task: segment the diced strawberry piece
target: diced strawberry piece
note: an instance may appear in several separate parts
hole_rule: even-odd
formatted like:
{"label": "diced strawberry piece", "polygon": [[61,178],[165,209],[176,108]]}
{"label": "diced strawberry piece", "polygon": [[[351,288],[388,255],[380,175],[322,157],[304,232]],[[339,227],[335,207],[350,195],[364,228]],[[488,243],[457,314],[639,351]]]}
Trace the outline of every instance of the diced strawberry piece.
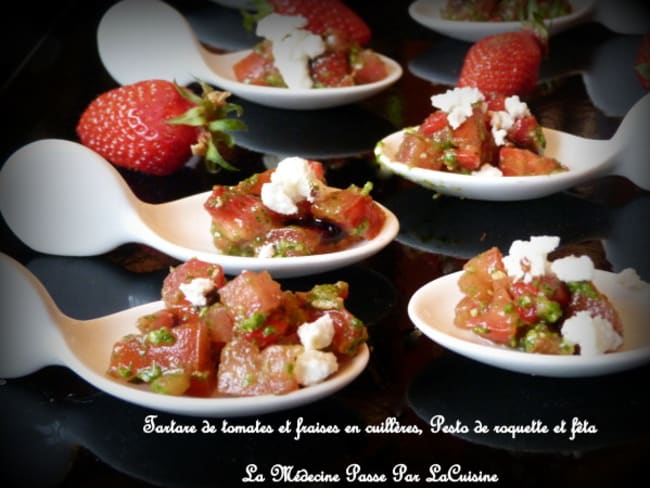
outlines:
{"label": "diced strawberry piece", "polygon": [[542,155],[546,144],[545,138],[541,127],[534,116],[528,115],[515,120],[512,127],[508,131],[507,137],[517,147],[530,150],[537,154]]}
{"label": "diced strawberry piece", "polygon": [[430,114],[422,123],[419,128],[420,133],[425,135],[430,136],[448,127],[448,123],[447,114],[443,111],[438,110]]}
{"label": "diced strawberry piece", "polygon": [[313,59],[310,63],[311,76],[316,87],[331,87],[350,86],[354,84],[354,80],[350,73],[351,71],[346,53],[338,52],[328,52]]}

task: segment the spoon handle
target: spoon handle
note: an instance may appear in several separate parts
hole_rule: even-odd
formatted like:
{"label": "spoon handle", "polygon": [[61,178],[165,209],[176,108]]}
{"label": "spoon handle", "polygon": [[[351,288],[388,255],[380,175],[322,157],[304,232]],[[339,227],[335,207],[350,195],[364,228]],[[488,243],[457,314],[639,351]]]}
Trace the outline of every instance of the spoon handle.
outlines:
{"label": "spoon handle", "polygon": [[97,33],[98,51],[103,64],[112,77],[120,84],[127,85],[141,80],[158,78],[176,81],[181,84],[187,84],[199,79],[213,82],[214,74],[206,64],[206,58],[210,57],[201,46],[186,18],[171,6],[158,0],[123,0],[110,8],[104,15],[99,24]]}
{"label": "spoon handle", "polygon": [[58,326],[67,319],[58,309],[45,289],[40,283],[26,268],[9,256],[0,252],[0,288],[3,292],[0,296],[0,378],[11,378],[26,375],[48,365],[65,365],[69,352]]}
{"label": "spoon handle", "polygon": [[0,211],[11,229],[30,248],[43,253],[73,256],[84,256],[100,254],[127,242],[136,240],[146,227],[136,211],[141,203],[133,194],[117,171],[97,153],[78,143],[55,139],[47,139],[31,143],[16,151],[5,163],[0,172]]}
{"label": "spoon handle", "polygon": [[611,141],[616,146],[616,162],[611,172],[627,178],[643,190],[650,191],[650,167],[648,163],[648,156],[650,152],[650,138],[647,134],[647,129],[650,124],[650,94],[646,94],[629,110]]}

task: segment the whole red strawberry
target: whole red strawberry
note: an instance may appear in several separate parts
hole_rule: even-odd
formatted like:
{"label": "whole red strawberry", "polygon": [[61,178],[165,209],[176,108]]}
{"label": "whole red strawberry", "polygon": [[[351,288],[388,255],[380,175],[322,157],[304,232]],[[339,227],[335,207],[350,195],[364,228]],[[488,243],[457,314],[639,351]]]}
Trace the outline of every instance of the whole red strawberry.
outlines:
{"label": "whole red strawberry", "polygon": [[640,83],[646,90],[650,90],[650,33],[647,33],[642,36],[637,53],[635,67]]}
{"label": "whole red strawberry", "polygon": [[534,89],[537,83],[541,61],[546,51],[546,39],[526,29],[521,31],[501,33],[483,38],[472,45],[466,55],[457,84],[461,87],[466,86],[476,87],[487,95],[494,93],[506,96],[517,95],[524,97],[530,94]]}
{"label": "whole red strawberry", "polygon": [[306,18],[307,22],[305,29],[315,34],[320,35],[336,34],[350,41],[363,45],[367,44],[371,37],[371,30],[364,20],[340,0],[254,0],[253,3],[256,14],[252,15],[245,15],[245,21],[249,25],[272,12],[283,15],[300,15]]}
{"label": "whole red strawberry", "polygon": [[81,115],[76,130],[81,143],[94,150],[115,165],[154,175],[168,175],[180,169],[193,154],[205,156],[209,169],[215,170],[219,167],[232,168],[220,155],[217,146],[220,141],[232,145],[232,136],[222,131],[242,129],[245,125],[239,120],[225,118],[229,111],[242,112],[238,106],[224,102],[230,93],[213,91],[203,83],[203,98],[186,89],[166,80],[145,80],[134,84],[116,88],[100,95],[91,102]]}

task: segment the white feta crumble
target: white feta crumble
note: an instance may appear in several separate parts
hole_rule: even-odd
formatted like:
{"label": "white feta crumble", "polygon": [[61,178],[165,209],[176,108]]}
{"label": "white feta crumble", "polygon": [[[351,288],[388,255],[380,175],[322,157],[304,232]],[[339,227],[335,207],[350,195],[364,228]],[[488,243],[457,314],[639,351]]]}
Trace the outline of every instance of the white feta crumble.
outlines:
{"label": "white feta crumble", "polygon": [[565,282],[586,281],[590,281],[593,279],[595,270],[593,262],[589,257],[584,255],[577,257],[572,255],[562,258],[556,260],[551,263],[551,270],[560,280]]}
{"label": "white feta crumble", "polygon": [[319,383],[338,370],[338,362],[336,356],[330,352],[325,352],[313,349],[305,349],[302,353],[297,356],[294,366],[294,376],[300,385],[307,386]]}
{"label": "white feta crumble", "polygon": [[514,120],[531,114],[526,103],[521,101],[518,95],[512,95],[514,96],[507,97],[504,101],[504,106],[507,112]]}
{"label": "white feta crumble", "polygon": [[522,280],[527,283],[531,281],[533,277],[545,275],[549,264],[547,257],[549,253],[556,249],[560,242],[560,238],[556,236],[532,236],[529,241],[517,240],[512,243],[508,255],[504,256],[503,263],[509,276],[515,280]]}
{"label": "white feta crumble", "polygon": [[271,258],[275,256],[276,250],[274,243],[267,243],[260,247],[257,252],[257,257],[260,258]]}
{"label": "white feta crumble", "polygon": [[479,102],[483,102],[485,99],[481,91],[473,87],[461,87],[448,90],[444,93],[432,96],[431,101],[433,106],[447,113],[447,118],[450,125],[453,129],[458,128],[468,117],[472,115],[472,104]]}
{"label": "white feta crumble", "polygon": [[491,177],[502,177],[503,175],[502,171],[498,167],[488,164],[484,164],[477,170],[472,172],[471,174],[476,176]]}
{"label": "white feta crumble", "polygon": [[636,271],[632,268],[626,268],[617,274],[616,281],[623,287],[630,289],[638,289],[650,286],[647,282],[643,281]]}
{"label": "white feta crumble", "polygon": [[295,214],[298,210],[296,203],[305,200],[313,201],[312,192],[312,188],[317,180],[312,169],[307,160],[299,157],[290,157],[281,161],[271,176],[271,181],[262,185],[261,193],[262,203],[271,210],[284,215],[288,215]]}
{"label": "white feta crumble", "polygon": [[623,341],[621,337],[614,329],[611,323],[607,320],[599,316],[592,317],[588,311],[580,311],[565,321],[561,329],[562,336],[569,342],[580,346],[580,354],[586,356],[600,355],[608,351],[612,351],[617,349],[622,345]]}
{"label": "white feta crumble", "polygon": [[207,278],[196,278],[189,282],[180,284],[179,288],[186,298],[193,306],[202,307],[207,305],[207,300],[206,295],[215,288],[215,283],[211,280]]}
{"label": "white feta crumble", "polygon": [[490,119],[491,131],[496,144],[499,146],[504,145],[507,134],[514,124],[516,120],[530,114],[527,104],[521,101],[517,95],[513,95],[504,99],[504,106],[505,110],[499,111],[494,111],[490,113]]}
{"label": "white feta crumble", "polygon": [[282,15],[273,13],[260,20],[257,25],[256,34],[271,41],[274,63],[288,87],[294,89],[308,89],[313,87],[313,81],[310,76],[308,62],[312,59],[325,52],[326,47],[321,37],[301,28],[307,24],[307,19],[302,16],[296,16]]}
{"label": "white feta crumble", "polygon": [[504,145],[508,131],[512,126],[513,122],[509,114],[503,111],[496,111],[490,113],[490,122],[492,135],[496,145],[500,146]]}
{"label": "white feta crumble", "polygon": [[313,349],[317,350],[327,348],[331,343],[335,333],[334,324],[330,315],[325,313],[316,320],[312,322],[304,323],[298,328],[297,333],[304,348],[308,350]]}

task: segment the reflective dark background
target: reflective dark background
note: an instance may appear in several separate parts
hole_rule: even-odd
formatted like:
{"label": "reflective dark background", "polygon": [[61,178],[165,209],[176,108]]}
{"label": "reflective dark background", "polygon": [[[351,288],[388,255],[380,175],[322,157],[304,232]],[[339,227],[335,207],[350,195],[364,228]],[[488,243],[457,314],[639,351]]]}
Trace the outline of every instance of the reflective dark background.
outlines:
{"label": "reflective dark background", "polygon": [[[424,429],[422,435],[375,434],[306,436],[297,441],[288,436],[163,435],[143,434],[144,417],[158,413],[159,421],[201,425],[203,419],[171,416],[130,405],[94,389],[65,368],[49,367],[27,377],[2,381],[0,388],[0,478],[5,486],[239,486],[250,462],[266,473],[276,463],[343,475],[346,466],[358,462],[366,472],[387,473],[400,462],[424,479],[431,464],[460,465],[467,471],[498,474],[501,486],[627,486],[638,476],[645,480],[650,454],[648,367],[597,379],[548,379],[506,372],[459,357],[417,333],[405,313],[408,299],[423,283],[459,269],[467,258],[495,244],[506,252],[510,242],[536,233],[562,236],[561,253],[588,253],[601,269],[614,270],[633,267],[648,281],[650,198],[625,180],[611,176],[544,199],[500,204],[438,197],[398,178],[378,174],[371,150],[379,139],[400,128],[419,123],[430,111],[429,97],[454,82],[468,44],[438,35],[416,24],[407,14],[408,1],[350,1],[350,5],[367,20],[373,31],[372,48],[402,63],[405,76],[387,91],[362,103],[330,110],[299,112],[271,109],[240,100],[249,129],[231,155],[243,173],[208,175],[199,164],[169,177],[149,177],[121,171],[135,192],[144,201],[161,202],[207,189],[262,169],[265,156],[296,155],[318,158],[326,164],[328,181],[335,186],[374,181],[374,197],[397,213],[402,227],[397,240],[376,256],[349,268],[308,278],[282,281],[284,286],[296,289],[335,279],[346,279],[351,285],[350,309],[368,324],[372,351],[368,369],[345,390],[312,405],[260,417],[262,423],[277,426],[302,417],[309,423],[344,425],[378,425],[390,418]],[[74,128],[81,112],[96,95],[115,86],[98,59],[95,37],[97,23],[112,1],[66,1],[18,5],[15,13],[3,17],[1,109],[4,119],[0,161],[28,142],[50,136],[75,140]],[[593,21],[553,38],[540,85],[528,104],[543,125],[594,139],[610,138],[630,104],[643,92],[626,70],[633,57],[641,35],[616,33]],[[133,243],[94,258],[67,258],[39,255],[27,248],[0,221],[0,250],[20,260],[42,281],[64,313],[76,318],[89,318],[157,299],[162,279],[175,260]],[[249,47],[255,40],[240,27],[239,13],[208,1],[170,2],[187,16],[204,44],[220,51]],[[450,423],[527,424],[538,418],[549,425],[577,418],[597,427],[598,433],[578,435],[574,441],[559,435],[508,436],[429,432],[429,419],[442,414]],[[255,424],[257,417],[232,419],[236,424]]]}

